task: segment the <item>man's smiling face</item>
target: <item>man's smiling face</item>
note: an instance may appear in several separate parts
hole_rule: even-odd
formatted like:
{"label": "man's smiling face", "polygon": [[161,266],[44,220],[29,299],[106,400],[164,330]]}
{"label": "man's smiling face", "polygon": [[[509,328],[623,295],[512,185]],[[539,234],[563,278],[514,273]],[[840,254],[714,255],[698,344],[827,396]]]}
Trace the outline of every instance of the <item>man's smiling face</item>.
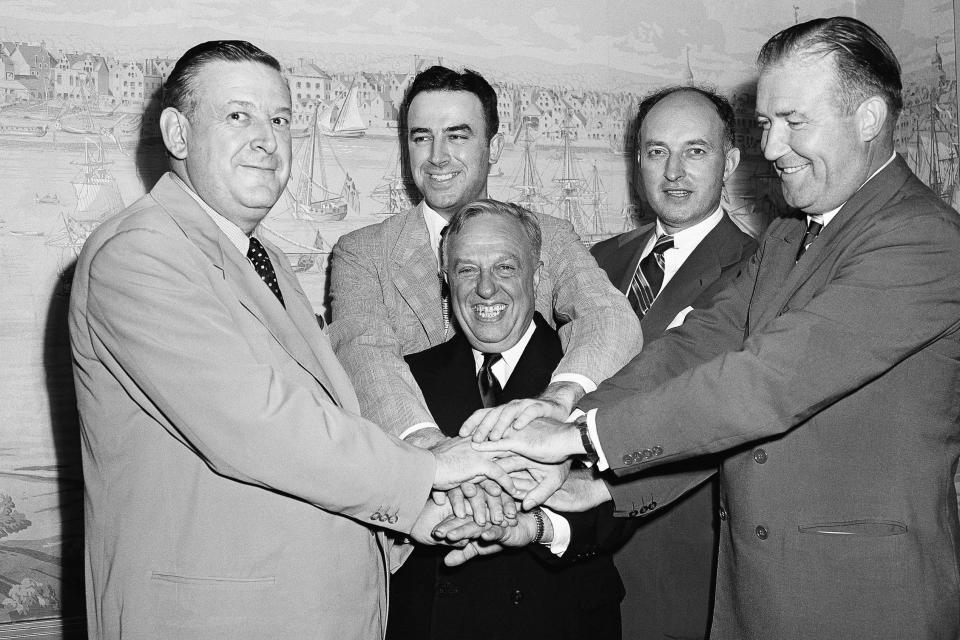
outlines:
{"label": "man's smiling face", "polygon": [[410,104],[407,114],[407,142],[413,180],[430,207],[447,220],[467,203],[486,197],[489,166],[498,159],[502,143],[500,134],[488,140],[481,102],[477,96],[467,91],[426,91],[416,95]]}
{"label": "man's smiling face", "polygon": [[870,159],[868,146],[858,133],[857,117],[852,113],[846,114],[839,103],[840,93],[836,79],[834,56],[830,55],[815,58],[792,56],[762,71],[758,82],[757,119],[763,130],[761,147],[767,160],[772,161],[782,182],[784,198],[789,205],[809,214],[823,213],[841,206],[866,181],[870,173]]}

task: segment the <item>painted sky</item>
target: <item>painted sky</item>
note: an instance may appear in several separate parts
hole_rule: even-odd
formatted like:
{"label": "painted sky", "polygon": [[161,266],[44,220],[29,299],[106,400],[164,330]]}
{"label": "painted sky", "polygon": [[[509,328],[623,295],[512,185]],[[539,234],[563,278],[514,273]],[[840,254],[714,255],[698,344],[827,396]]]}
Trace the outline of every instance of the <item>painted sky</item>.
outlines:
{"label": "painted sky", "polygon": [[724,2],[705,0],[566,0],[562,3],[524,0],[401,0],[397,2],[362,0],[169,0],[160,4],[153,0],[0,0],[0,39],[45,40],[64,50],[96,50],[123,57],[157,55],[174,57],[196,42],[216,38],[244,38],[260,44],[289,63],[306,56],[334,70],[355,68],[407,70],[415,53],[473,67],[498,75],[531,76],[557,82],[591,74],[594,66],[608,69],[610,83],[675,81],[682,77],[688,47],[691,67],[698,80],[731,87],[752,78],[752,61],[759,46],[770,35],[794,22],[795,12],[801,20],[821,15],[854,14],[871,24],[893,43],[904,62],[929,59],[936,33],[948,60],[953,58],[952,3],[948,0],[848,0],[736,0]]}

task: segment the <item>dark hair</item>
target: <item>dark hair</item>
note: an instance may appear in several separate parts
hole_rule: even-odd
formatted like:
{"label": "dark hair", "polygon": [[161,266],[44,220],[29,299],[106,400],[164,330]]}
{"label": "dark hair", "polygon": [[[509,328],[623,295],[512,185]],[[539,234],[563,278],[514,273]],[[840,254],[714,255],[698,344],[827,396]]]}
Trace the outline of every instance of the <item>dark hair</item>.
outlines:
{"label": "dark hair", "polygon": [[418,94],[429,91],[464,91],[475,95],[480,101],[484,115],[486,134],[488,142],[499,130],[498,102],[495,90],[480,74],[468,69],[459,73],[443,66],[435,65],[423,71],[416,76],[405,94],[400,110],[400,128],[404,137],[408,134],[407,117],[410,105]]}
{"label": "dark hair", "polygon": [[461,232],[463,226],[468,220],[484,215],[506,216],[514,218],[519,222],[532,246],[536,260],[539,261],[542,247],[542,234],[538,218],[534,213],[516,204],[504,202],[492,199],[482,199],[467,204],[454,214],[449,223],[443,230],[440,254],[442,264],[446,266],[446,247],[449,238]]}
{"label": "dark hair", "polygon": [[727,99],[711,89],[705,87],[682,85],[675,85],[660,89],[643,98],[638,108],[637,125],[637,132],[638,150],[642,124],[645,118],[656,104],[671,95],[681,92],[691,92],[701,95],[713,104],[723,125],[723,136],[726,149],[734,147],[736,142],[735,137],[735,113],[731,104]]}
{"label": "dark hair", "polygon": [[173,107],[190,119],[198,104],[196,78],[203,66],[214,61],[243,62],[256,62],[261,63],[281,73],[281,66],[275,58],[249,42],[238,40],[220,40],[204,42],[193,47],[183,54],[177,62],[164,85],[161,105],[161,109]]}
{"label": "dark hair", "polygon": [[895,122],[902,108],[902,85],[900,64],[888,44],[869,26],[853,18],[841,16],[816,19],[790,27],[776,34],[763,45],[756,60],[760,72],[792,55],[822,57],[834,53],[839,105],[849,115],[868,97],[878,95],[884,99],[890,112],[890,122]]}

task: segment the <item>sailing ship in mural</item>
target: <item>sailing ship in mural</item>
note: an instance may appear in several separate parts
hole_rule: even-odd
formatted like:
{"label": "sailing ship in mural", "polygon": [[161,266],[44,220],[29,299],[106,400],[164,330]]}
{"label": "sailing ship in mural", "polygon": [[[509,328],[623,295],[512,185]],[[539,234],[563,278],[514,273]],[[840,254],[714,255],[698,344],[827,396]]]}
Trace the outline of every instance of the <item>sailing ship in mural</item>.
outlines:
{"label": "sailing ship in mural", "polygon": [[125,207],[116,179],[108,168],[113,162],[107,159],[102,140],[87,138],[84,143],[82,160],[71,162],[81,168],[71,183],[76,196],[75,208],[69,212],[61,212],[63,226],[61,232],[50,239],[48,245],[69,249],[76,257],[90,233],[105,219],[121,211]]}
{"label": "sailing ship in mural", "polygon": [[327,108],[320,112],[319,127],[324,135],[334,137],[362,137],[366,132],[367,126],[360,112],[360,106],[358,94],[358,88],[354,82],[350,86],[341,103],[335,107]]}
{"label": "sailing ship in mural", "polygon": [[369,195],[374,200],[382,204],[383,208],[374,213],[386,216],[405,211],[413,205],[408,194],[408,189],[403,177],[399,142],[395,147],[381,181]]}
{"label": "sailing ship in mural", "polygon": [[360,193],[353,180],[330,149],[331,154],[344,177],[340,190],[334,191],[328,187],[324,151],[326,147],[320,127],[319,104],[314,109],[314,115],[308,136],[297,144],[294,153],[294,165],[290,181],[285,189],[284,195],[275,210],[287,210],[293,219],[323,222],[343,220],[350,212],[359,214]]}

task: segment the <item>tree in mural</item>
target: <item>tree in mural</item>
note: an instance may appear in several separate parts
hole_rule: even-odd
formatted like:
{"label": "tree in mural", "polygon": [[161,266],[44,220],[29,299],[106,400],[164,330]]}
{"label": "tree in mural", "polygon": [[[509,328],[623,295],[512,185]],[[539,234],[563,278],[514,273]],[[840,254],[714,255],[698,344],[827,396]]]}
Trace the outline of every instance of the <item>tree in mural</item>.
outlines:
{"label": "tree in mural", "polygon": [[0,538],[2,538],[22,530],[28,527],[32,524],[22,513],[16,510],[14,502],[10,496],[0,492]]}

